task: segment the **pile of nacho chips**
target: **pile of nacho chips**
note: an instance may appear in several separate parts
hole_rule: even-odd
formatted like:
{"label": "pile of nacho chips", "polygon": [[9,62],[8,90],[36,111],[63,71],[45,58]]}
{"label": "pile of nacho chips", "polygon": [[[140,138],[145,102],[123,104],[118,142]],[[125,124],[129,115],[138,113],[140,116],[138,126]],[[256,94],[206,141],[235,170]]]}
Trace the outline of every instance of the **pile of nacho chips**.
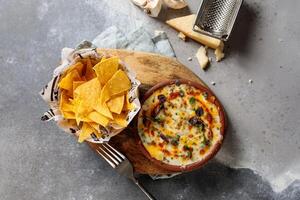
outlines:
{"label": "pile of nacho chips", "polygon": [[60,89],[59,108],[64,118],[68,120],[69,122],[77,125],[80,129],[78,141],[81,142],[89,138],[94,137],[100,138],[103,132],[109,124],[113,124],[122,128],[127,126],[126,118],[129,110],[131,109],[131,105],[128,100],[128,92],[131,87],[131,83],[127,75],[123,70],[118,57],[111,57],[109,58],[103,58],[99,61],[88,58],[84,58],[68,68],[64,73],[59,82],[58,86]]}

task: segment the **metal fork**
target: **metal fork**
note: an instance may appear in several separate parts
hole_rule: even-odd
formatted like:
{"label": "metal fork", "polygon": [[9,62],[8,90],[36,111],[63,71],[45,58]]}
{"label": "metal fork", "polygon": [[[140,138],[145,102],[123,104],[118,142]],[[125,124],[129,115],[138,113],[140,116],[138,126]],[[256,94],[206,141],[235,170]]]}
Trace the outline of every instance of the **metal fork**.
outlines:
{"label": "metal fork", "polygon": [[103,143],[98,145],[97,146],[96,152],[112,166],[110,167],[112,167],[118,171],[118,173],[132,180],[143,192],[150,200],[155,200],[155,199],[151,194],[147,192],[143,186],[139,184],[138,180],[135,177],[133,171],[133,167],[129,160],[121,153],[111,146],[111,145],[107,143]]}

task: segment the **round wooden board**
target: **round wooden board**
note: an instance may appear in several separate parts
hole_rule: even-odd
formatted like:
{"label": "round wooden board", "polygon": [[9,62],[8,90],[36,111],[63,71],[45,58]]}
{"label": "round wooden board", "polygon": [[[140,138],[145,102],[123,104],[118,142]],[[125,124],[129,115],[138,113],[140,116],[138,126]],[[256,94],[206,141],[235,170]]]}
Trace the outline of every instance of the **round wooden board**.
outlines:
{"label": "round wooden board", "polygon": [[[104,53],[110,55],[116,56],[128,64],[128,66],[136,72],[137,78],[141,83],[139,90],[141,99],[145,92],[154,85],[162,81],[169,79],[185,79],[197,82],[208,88],[201,79],[197,76],[185,66],[179,62],[174,58],[167,57],[156,54],[143,52],[137,52],[125,50],[111,49],[97,49],[98,52]],[[142,174],[167,174],[171,171],[167,171],[156,165],[144,156],[138,149],[136,140],[137,135],[136,120],[133,120],[128,127],[121,133],[111,139],[109,143],[113,145],[117,149],[124,154],[132,163],[134,167],[134,172]],[[94,150],[96,149],[98,144],[90,143],[88,141],[88,145]]]}

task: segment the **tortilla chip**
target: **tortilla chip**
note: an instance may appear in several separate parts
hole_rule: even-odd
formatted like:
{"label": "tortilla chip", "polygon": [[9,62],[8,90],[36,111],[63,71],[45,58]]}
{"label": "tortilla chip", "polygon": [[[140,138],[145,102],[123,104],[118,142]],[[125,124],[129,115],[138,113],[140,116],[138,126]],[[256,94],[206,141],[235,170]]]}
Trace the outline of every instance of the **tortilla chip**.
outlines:
{"label": "tortilla chip", "polygon": [[85,122],[89,123],[94,122],[92,120],[85,116],[82,116],[80,119],[81,122]]}
{"label": "tortilla chip", "polygon": [[81,129],[78,139],[78,142],[81,143],[85,140],[91,137],[91,135],[94,131],[93,127],[91,127],[88,123],[84,122]]}
{"label": "tortilla chip", "polygon": [[105,88],[107,88],[107,84],[106,86],[105,84],[101,91],[100,96],[95,106],[94,105],[94,109],[100,113],[101,114],[111,119],[113,119],[113,117],[106,103],[106,99],[109,99],[109,91]]}
{"label": "tortilla chip", "polygon": [[80,80],[80,76],[77,70],[73,70],[69,73],[63,78],[62,79],[59,83],[58,86],[59,87],[62,89],[64,89],[69,91],[73,91],[73,81],[78,81]]}
{"label": "tortilla chip", "polygon": [[110,95],[108,88],[108,85],[107,84],[105,85],[104,86],[101,90],[100,97],[100,103],[102,104],[106,102],[108,99],[109,101]]}
{"label": "tortilla chip", "polygon": [[121,70],[118,70],[108,82],[104,86],[101,91],[100,97],[100,101],[102,105],[103,104],[109,100],[112,96],[118,95],[123,93],[130,89],[131,85],[130,81],[127,76],[126,73]]}
{"label": "tortilla chip", "polygon": [[88,122],[88,124],[92,127],[98,132],[100,132],[99,124],[95,122]]}
{"label": "tortilla chip", "polygon": [[89,112],[88,118],[94,122],[95,122],[105,127],[106,126],[108,125],[109,121],[110,120],[101,114],[95,111],[94,111],[90,113]]}
{"label": "tortilla chip", "polygon": [[73,105],[68,103],[63,103],[63,101],[60,102],[62,102],[60,106],[60,110],[62,111],[73,112]]}
{"label": "tortilla chip", "polygon": [[93,66],[91,61],[88,57],[87,59],[86,62],[86,67],[85,76],[83,76],[87,79],[85,80],[90,80],[96,77],[96,75],[93,69]]}
{"label": "tortilla chip", "polygon": [[73,81],[73,93],[75,91],[78,86],[86,82],[84,81]]}
{"label": "tortilla chip", "polygon": [[73,107],[72,103],[69,99],[69,96],[68,96],[66,91],[64,90],[62,90],[60,97],[59,103],[59,107],[60,111],[64,111],[73,112]]}
{"label": "tortilla chip", "polygon": [[124,92],[125,92],[130,89],[131,85],[130,81],[127,76],[125,72],[121,70],[118,70],[112,77],[104,86],[101,91],[100,98],[97,105],[93,108],[103,115],[111,119],[113,119],[113,117],[106,103],[110,98],[116,95],[121,94]]}
{"label": "tortilla chip", "polygon": [[87,80],[85,76],[83,76],[82,78],[81,76],[81,81],[86,82]]}
{"label": "tortilla chip", "polygon": [[83,117],[82,111],[83,112],[84,112],[84,108],[81,107],[83,107],[82,105],[82,101],[78,99],[77,100],[73,100],[73,107],[75,115],[76,124],[79,125],[82,117]]}
{"label": "tortilla chip", "polygon": [[74,127],[76,127],[77,126],[76,121],[75,119],[69,119],[67,120],[69,125],[69,126]]}
{"label": "tortilla chip", "polygon": [[70,73],[71,73],[71,71],[75,70],[80,74],[78,75],[83,76],[84,67],[83,63],[79,62],[75,63],[74,65],[70,66],[66,72],[67,74]]}
{"label": "tortilla chip", "polygon": [[119,62],[119,58],[113,57],[112,58],[104,59],[103,59],[97,64],[93,67],[99,80],[102,85],[105,85],[117,71],[118,70]]}
{"label": "tortilla chip", "polygon": [[[100,102],[101,87],[100,83],[97,78],[95,78],[77,87],[74,93],[75,100],[79,103],[73,106],[77,108],[77,110],[73,112],[77,113],[76,114],[76,118],[77,122],[82,121],[85,117],[89,119],[88,116],[94,109],[96,110],[103,115],[112,119],[112,116],[107,107],[107,110],[104,106],[100,107],[99,100]],[[102,120],[102,124],[106,124],[106,120]]]}
{"label": "tortilla chip", "polygon": [[78,126],[80,123],[81,122],[92,122],[92,120],[87,117],[90,112],[91,112],[91,108],[85,104],[83,100],[78,99],[77,101],[72,101],[74,102],[73,107],[74,112],[73,110],[74,114],[75,112],[75,118]]}
{"label": "tortilla chip", "polygon": [[[94,59],[90,59],[93,67],[94,65],[95,67],[95,65],[101,61]],[[102,57],[102,59],[103,59],[103,58]]]}
{"label": "tortilla chip", "polygon": [[107,87],[106,89],[108,90],[110,97],[114,96],[115,95],[121,94],[121,93],[125,92],[131,88],[131,83],[125,72],[121,70],[118,70],[111,78],[107,83]]}
{"label": "tortilla chip", "polygon": [[74,90],[74,95],[75,99],[79,99],[84,102],[83,103],[86,108],[89,109],[87,112],[91,112],[93,108],[97,103],[98,99],[99,99],[101,90],[101,86],[97,78],[95,78],[91,80],[84,83],[77,87],[75,91]]}
{"label": "tortilla chip", "polygon": [[106,103],[101,103],[100,98],[97,105],[96,103],[96,106],[94,106],[94,109],[99,113],[110,119],[113,119],[112,113],[110,111]]}
{"label": "tortilla chip", "polygon": [[132,109],[134,108],[134,104],[132,103],[130,103],[129,98],[129,94],[127,93],[125,97],[125,103],[124,101],[123,111],[133,110]]}
{"label": "tortilla chip", "polygon": [[76,119],[75,116],[74,112],[66,111],[61,111],[64,118],[67,119]]}
{"label": "tortilla chip", "polygon": [[117,96],[111,99],[107,102],[107,105],[110,111],[114,113],[120,114],[122,111],[124,104],[124,96],[126,95],[120,95],[122,96]]}
{"label": "tortilla chip", "polygon": [[127,120],[126,120],[128,113],[126,112],[122,112],[122,113],[118,115],[119,114],[113,114],[114,119],[113,123],[114,122],[122,127],[126,127],[128,124]]}

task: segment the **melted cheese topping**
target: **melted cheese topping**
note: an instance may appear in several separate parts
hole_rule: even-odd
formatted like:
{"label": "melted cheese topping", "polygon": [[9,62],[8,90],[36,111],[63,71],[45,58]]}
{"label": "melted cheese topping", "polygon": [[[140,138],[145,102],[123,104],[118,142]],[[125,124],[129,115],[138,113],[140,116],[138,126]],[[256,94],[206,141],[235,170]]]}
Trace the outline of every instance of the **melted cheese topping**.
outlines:
{"label": "melted cheese topping", "polygon": [[222,124],[220,119],[218,107],[213,102],[214,97],[210,96],[206,93],[192,86],[185,84],[178,85],[174,84],[163,87],[156,91],[144,102],[138,121],[138,130],[142,143],[151,156],[156,159],[170,165],[182,166],[194,163],[203,159],[209,154],[211,149],[223,138],[220,132]]}

